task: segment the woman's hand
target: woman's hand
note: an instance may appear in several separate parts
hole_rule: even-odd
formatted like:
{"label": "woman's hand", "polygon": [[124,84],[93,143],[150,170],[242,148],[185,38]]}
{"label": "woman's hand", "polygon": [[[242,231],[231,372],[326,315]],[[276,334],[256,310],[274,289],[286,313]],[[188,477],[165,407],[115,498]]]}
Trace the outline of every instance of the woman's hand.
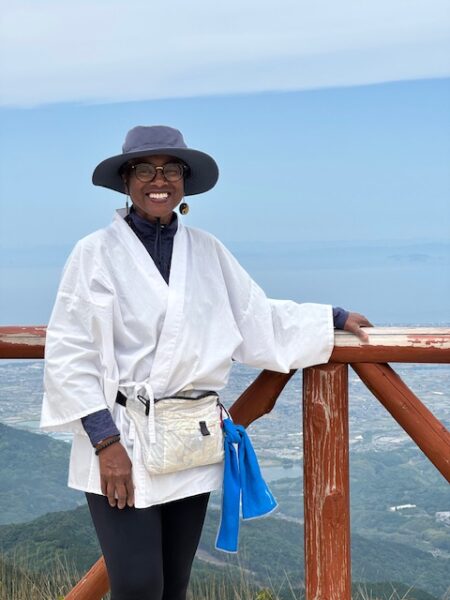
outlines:
{"label": "woman's hand", "polygon": [[124,447],[120,442],[110,445],[102,450],[99,454],[100,473],[102,494],[108,497],[109,504],[113,507],[117,505],[118,509],[123,509],[127,505],[131,507],[134,505],[134,487],[132,477],[132,464]]}
{"label": "woman's hand", "polygon": [[361,327],[373,327],[366,317],[358,313],[350,312],[348,317],[344,325],[344,330],[352,333],[358,337],[361,341],[366,342],[370,341],[368,335]]}

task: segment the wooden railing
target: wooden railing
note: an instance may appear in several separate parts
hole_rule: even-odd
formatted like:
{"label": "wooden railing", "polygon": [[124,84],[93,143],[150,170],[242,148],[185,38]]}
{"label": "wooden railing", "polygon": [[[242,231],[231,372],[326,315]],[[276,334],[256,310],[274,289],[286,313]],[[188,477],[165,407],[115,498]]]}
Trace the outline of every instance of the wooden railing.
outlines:
{"label": "wooden railing", "polygon": [[[351,600],[349,473],[348,394],[348,364],[416,443],[446,479],[450,482],[450,433],[419,400],[386,362],[421,363],[450,363],[450,328],[368,328],[369,342],[364,344],[350,334],[336,331],[334,348],[329,364],[304,369],[303,386],[305,563],[306,600]],[[270,411],[294,371],[284,374],[264,370],[231,407],[232,419],[246,426]],[[45,327],[2,327],[0,331],[0,358],[44,358]],[[102,557],[66,597],[66,600],[99,600],[107,593],[109,586],[105,565]]]}

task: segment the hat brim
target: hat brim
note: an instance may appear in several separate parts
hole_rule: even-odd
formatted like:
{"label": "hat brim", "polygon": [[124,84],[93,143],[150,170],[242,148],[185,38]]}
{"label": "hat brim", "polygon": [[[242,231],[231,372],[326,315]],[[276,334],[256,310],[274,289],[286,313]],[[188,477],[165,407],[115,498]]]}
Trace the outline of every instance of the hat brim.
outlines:
{"label": "hat brim", "polygon": [[125,194],[126,192],[123,179],[119,172],[122,165],[131,160],[137,158],[155,155],[166,155],[175,157],[180,159],[188,165],[190,171],[184,182],[184,195],[193,195],[203,193],[214,187],[218,179],[219,173],[218,166],[212,157],[203,152],[187,148],[175,148],[161,148],[117,155],[104,160],[95,169],[93,173],[92,180],[94,185],[108,188]]}

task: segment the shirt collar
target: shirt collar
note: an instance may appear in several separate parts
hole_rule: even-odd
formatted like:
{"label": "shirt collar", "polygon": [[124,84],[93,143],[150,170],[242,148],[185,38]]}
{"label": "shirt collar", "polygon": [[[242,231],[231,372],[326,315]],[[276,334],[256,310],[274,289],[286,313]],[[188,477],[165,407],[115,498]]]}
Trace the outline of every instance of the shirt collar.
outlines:
{"label": "shirt collar", "polygon": [[[157,223],[146,220],[138,215],[133,207],[131,207],[129,215],[136,229],[142,236],[147,238],[149,237],[153,238],[156,234],[157,228]],[[161,233],[163,233],[164,237],[174,237],[178,228],[178,215],[173,211],[171,220],[169,224],[161,226]]]}

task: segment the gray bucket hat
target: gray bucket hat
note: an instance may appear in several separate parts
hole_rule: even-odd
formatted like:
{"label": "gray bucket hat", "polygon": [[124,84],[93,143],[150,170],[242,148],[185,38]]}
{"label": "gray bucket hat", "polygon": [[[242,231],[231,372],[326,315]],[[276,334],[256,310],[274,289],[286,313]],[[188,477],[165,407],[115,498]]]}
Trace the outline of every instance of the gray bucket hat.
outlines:
{"label": "gray bucket hat", "polygon": [[219,173],[217,164],[212,157],[205,153],[187,147],[179,130],[166,126],[136,126],[128,132],[122,148],[122,154],[111,157],[103,161],[95,168],[92,178],[93,184],[97,186],[102,186],[122,193],[126,193],[120,170],[123,165],[132,159],[155,155],[169,155],[180,159],[190,168],[184,183],[184,195],[195,195],[209,190],[216,184]]}

